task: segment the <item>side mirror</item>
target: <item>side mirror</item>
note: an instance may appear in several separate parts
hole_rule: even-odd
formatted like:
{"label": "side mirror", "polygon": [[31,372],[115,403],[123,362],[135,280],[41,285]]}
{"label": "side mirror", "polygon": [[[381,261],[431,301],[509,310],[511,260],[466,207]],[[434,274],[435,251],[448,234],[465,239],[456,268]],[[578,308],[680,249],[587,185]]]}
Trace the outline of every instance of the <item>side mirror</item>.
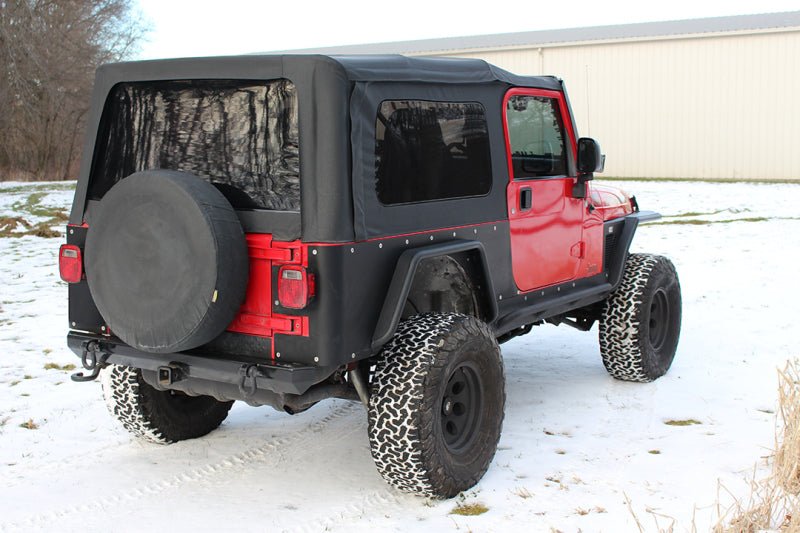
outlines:
{"label": "side mirror", "polygon": [[599,144],[593,138],[579,138],[577,148],[577,166],[578,174],[577,183],[574,185],[572,193],[573,198],[586,198],[586,182],[592,180],[594,172],[602,172],[604,169],[605,157],[601,152]]}
{"label": "side mirror", "polygon": [[580,175],[591,174],[595,172],[602,172],[604,169],[605,157],[601,152],[599,144],[593,138],[578,138],[577,163],[577,170]]}

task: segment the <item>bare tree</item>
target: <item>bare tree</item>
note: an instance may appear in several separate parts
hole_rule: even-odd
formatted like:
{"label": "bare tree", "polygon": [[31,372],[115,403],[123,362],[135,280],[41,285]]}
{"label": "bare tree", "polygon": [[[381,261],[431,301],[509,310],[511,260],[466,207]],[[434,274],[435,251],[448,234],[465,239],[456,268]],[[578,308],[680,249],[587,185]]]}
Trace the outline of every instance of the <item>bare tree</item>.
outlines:
{"label": "bare tree", "polygon": [[32,174],[38,179],[68,179],[73,177],[78,163],[95,68],[104,62],[117,61],[130,56],[146,31],[146,26],[133,9],[131,0],[0,0],[0,175],[18,172]]}

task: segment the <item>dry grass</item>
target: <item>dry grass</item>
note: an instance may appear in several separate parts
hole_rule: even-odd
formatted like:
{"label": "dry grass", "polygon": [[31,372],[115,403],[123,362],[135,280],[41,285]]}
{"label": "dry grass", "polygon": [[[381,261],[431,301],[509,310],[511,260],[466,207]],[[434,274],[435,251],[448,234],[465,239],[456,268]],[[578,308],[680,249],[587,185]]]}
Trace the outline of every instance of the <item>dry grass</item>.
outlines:
{"label": "dry grass", "polygon": [[60,365],[56,363],[48,363],[42,367],[46,370],[52,370],[71,371],[77,367],[73,364]]}
{"label": "dry grass", "polygon": [[517,487],[515,488],[510,490],[511,493],[521,498],[525,499],[532,498],[533,494],[527,489],[523,487]]}
{"label": "dry grass", "polygon": [[[639,533],[644,533],[647,531],[656,531],[659,533],[674,533],[676,521],[671,517],[657,513],[651,509],[647,509],[647,513],[654,519],[655,529],[649,529],[644,526],[634,511],[632,504],[626,493],[622,492],[627,506],[630,513],[634,519]],[[670,521],[669,527],[663,528],[659,522],[659,518]],[[604,508],[601,512],[605,512]]]}
{"label": "dry grass", "polygon": [[[21,217],[0,217],[0,237],[19,237],[27,235],[32,235],[47,238],[57,238],[63,235],[58,231],[51,229],[53,225],[62,223],[68,221],[68,216],[62,212],[56,212],[50,219],[34,225],[27,221]],[[21,226],[26,231],[16,231]]]}
{"label": "dry grass", "polygon": [[32,228],[31,224],[27,222],[24,218],[20,217],[0,217],[0,235],[10,234],[12,230],[16,230],[20,225],[24,227],[27,231]]}
{"label": "dry grass", "polygon": [[784,370],[779,372],[779,390],[780,408],[776,427],[775,452],[771,459],[772,465],[770,474],[766,479],[752,482],[752,489],[749,499],[746,503],[739,501],[722,515],[714,529],[714,533],[753,533],[761,531],[772,531],[784,533],[800,533],[800,414],[800,362],[788,362]]}
{"label": "dry grass", "polygon": [[27,429],[34,430],[39,428],[39,426],[32,420],[34,419],[30,419],[30,420],[21,424],[20,423],[20,427]]}
{"label": "dry grass", "polygon": [[695,425],[699,425],[702,423],[693,419],[688,419],[686,420],[671,420],[663,422],[665,425],[681,427]]}
{"label": "dry grass", "polygon": [[479,503],[474,503],[472,504],[459,504],[450,514],[465,516],[473,516],[480,515],[485,513],[490,509]]}

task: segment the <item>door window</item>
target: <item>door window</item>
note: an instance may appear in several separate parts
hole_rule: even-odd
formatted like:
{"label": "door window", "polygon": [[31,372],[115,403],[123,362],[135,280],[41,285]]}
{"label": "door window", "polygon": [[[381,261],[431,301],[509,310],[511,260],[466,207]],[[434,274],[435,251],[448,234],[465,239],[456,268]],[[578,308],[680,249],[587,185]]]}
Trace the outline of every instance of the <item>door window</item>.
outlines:
{"label": "door window", "polygon": [[508,139],[514,179],[537,178],[552,176],[562,176],[567,174],[567,160],[564,145],[564,128],[556,98],[520,94],[510,96],[507,101],[506,112]]}

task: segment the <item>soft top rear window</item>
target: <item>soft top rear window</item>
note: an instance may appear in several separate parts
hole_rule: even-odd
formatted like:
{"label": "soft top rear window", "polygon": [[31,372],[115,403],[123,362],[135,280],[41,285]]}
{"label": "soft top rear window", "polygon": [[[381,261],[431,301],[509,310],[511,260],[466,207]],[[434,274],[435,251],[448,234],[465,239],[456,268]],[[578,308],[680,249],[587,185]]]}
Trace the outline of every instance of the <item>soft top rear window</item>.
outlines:
{"label": "soft top rear window", "polygon": [[90,198],[99,199],[116,183],[134,172],[159,168],[192,173],[215,184],[235,207],[288,211],[300,211],[300,201],[297,97],[294,85],[288,79],[265,81],[237,80],[201,80],[121,83],[114,86],[107,99],[96,146],[89,192]]}

